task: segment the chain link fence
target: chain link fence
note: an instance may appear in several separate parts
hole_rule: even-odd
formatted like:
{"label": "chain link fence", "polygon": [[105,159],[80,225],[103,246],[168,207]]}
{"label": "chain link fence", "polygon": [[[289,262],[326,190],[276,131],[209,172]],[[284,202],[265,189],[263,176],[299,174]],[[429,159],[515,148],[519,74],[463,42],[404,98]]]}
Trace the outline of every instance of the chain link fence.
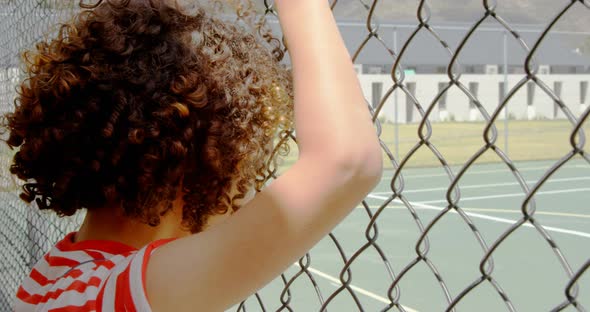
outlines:
{"label": "chain link fence", "polygon": [[[363,8],[366,26],[359,44],[351,53],[355,61],[369,44],[376,44],[390,57],[391,69],[388,89],[372,109],[376,127],[382,139],[382,145],[391,175],[386,175],[388,187],[387,196],[375,196],[366,199],[354,214],[362,220],[353,248],[348,245],[343,231],[335,231],[322,242],[331,252],[327,261],[338,274],[334,277],[314,268],[314,264],[326,261],[326,255],[313,250],[268,287],[233,309],[239,311],[301,311],[297,302],[304,301],[320,311],[371,311],[363,297],[376,300],[381,311],[418,311],[406,305],[410,288],[435,288],[434,293],[423,293],[423,300],[441,299],[436,311],[460,311],[464,302],[477,300],[483,293],[500,301],[506,311],[533,311],[515,304],[520,295],[506,290],[506,282],[497,278],[499,267],[493,258],[522,228],[529,228],[552,254],[547,255],[565,277],[566,283],[558,285],[562,292],[551,297],[560,299],[541,309],[555,311],[585,311],[588,307],[589,244],[587,238],[576,243],[585,260],[572,265],[547,227],[539,221],[536,202],[543,186],[572,162],[588,168],[590,160],[586,147],[585,125],[590,108],[574,113],[551,86],[545,83],[536,60],[545,40],[557,23],[563,22],[571,11],[584,12],[586,18],[590,18],[590,2],[586,0],[559,1],[562,6],[546,24],[532,45],[525,42],[518,30],[497,13],[501,4],[491,0],[475,1],[481,8],[481,15],[462,35],[462,39],[456,47],[450,46],[431,21],[430,2],[425,0],[416,0],[414,26],[410,36],[400,46],[393,46],[381,36],[378,9],[383,2],[397,3],[391,0],[332,0],[333,9],[351,1]],[[17,287],[36,261],[57,241],[80,224],[83,214],[61,220],[24,204],[18,197],[19,183],[8,172],[13,153],[3,144],[0,148],[0,239],[0,311],[10,310]],[[561,139],[567,142],[536,182],[528,181],[523,170],[505,151],[505,145],[498,143],[501,138],[498,122],[517,93],[532,83],[553,101],[565,120],[567,129]],[[54,0],[0,0],[0,109],[4,112],[11,110],[17,84],[22,79],[18,54],[54,30],[57,23],[65,21],[76,10],[77,2]],[[461,54],[484,23],[491,21],[505,29],[511,40],[519,44],[526,56],[522,61],[524,73],[518,82],[506,92],[504,100],[492,109],[483,105],[484,100],[473,93],[474,89],[462,82]],[[482,224],[474,221],[474,214],[464,208],[462,186],[481,158],[491,153],[507,170],[522,194],[517,218],[495,236],[487,237],[482,230]],[[447,93],[453,90],[461,92],[468,98],[482,123],[477,142],[477,149],[458,166],[454,166],[437,146],[432,136],[437,135],[433,114]],[[448,81],[429,102],[419,101],[408,83],[407,70],[404,64],[409,48],[418,34],[426,34],[437,47],[444,50],[449,61],[446,70]],[[448,282],[452,273],[442,270],[449,265],[435,257],[438,242],[454,242],[457,237],[437,229],[450,219],[458,220],[477,243],[479,250],[476,255],[464,255],[471,260],[469,282],[456,287]],[[407,176],[414,159],[420,153],[428,153],[448,182],[444,191],[444,207],[437,209],[411,200]],[[418,117],[416,125],[417,138],[401,157],[391,142],[383,139],[389,130],[377,117],[395,93],[407,97]],[[391,245],[403,245],[395,240],[385,240],[385,234],[394,231],[388,209],[394,204],[406,214],[405,220],[415,228],[411,249],[398,248],[401,254],[390,253]],[[370,257],[372,265],[381,273],[368,282],[387,286],[378,295],[355,285],[365,279],[359,272],[359,262]],[[263,18],[276,24],[276,13],[271,0],[259,0],[252,6]],[[422,286],[411,277],[418,274],[429,276],[430,280]],[[421,209],[436,211],[432,217],[426,218]],[[534,279],[523,283],[528,288],[536,287]],[[522,249],[530,248],[529,243],[523,242]],[[542,261],[531,256],[531,263]],[[304,295],[298,285],[305,285]],[[476,310],[485,311],[487,307],[481,306]],[[505,260],[500,266],[511,266]],[[327,288],[323,280],[332,282]],[[460,249],[447,252],[465,252]]]}

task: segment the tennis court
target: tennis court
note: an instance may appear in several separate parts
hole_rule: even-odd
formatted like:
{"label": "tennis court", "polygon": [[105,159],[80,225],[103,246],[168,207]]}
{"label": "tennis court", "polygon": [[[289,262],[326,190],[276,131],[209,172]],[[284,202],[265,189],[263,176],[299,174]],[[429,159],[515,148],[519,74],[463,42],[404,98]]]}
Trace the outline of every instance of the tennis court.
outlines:
{"label": "tennis court", "polygon": [[[265,310],[320,311],[319,292],[329,311],[380,311],[389,304],[388,292],[393,281],[387,266],[370,240],[382,250],[395,277],[418,257],[415,247],[422,233],[409,209],[400,201],[392,201],[376,218],[378,234],[371,230],[367,232],[370,219],[366,210],[360,205],[334,232],[334,237],[341,246],[347,260],[351,262],[351,276],[341,275],[345,261],[340,257],[334,241],[329,237],[320,242],[301,263],[307,269],[302,272],[298,263],[294,265],[284,274],[285,280],[277,279],[259,293]],[[494,266],[492,276],[502,288],[517,311],[546,311],[565,300],[564,290],[569,278],[555,253],[540,233],[526,223],[509,236],[493,253]],[[590,214],[587,209],[590,198],[590,167],[585,161],[572,161],[560,169],[537,193],[535,218],[551,236],[575,273],[590,257]],[[462,196],[458,205],[468,216],[482,236],[488,248],[517,220],[522,217],[521,206],[525,196],[519,185],[505,164],[476,164],[466,172],[459,184]],[[449,212],[433,226],[428,235],[428,251],[422,245],[420,249],[437,270],[451,298],[455,298],[464,288],[480,278],[479,265],[485,254],[469,225],[456,213]],[[447,204],[445,198],[450,182],[442,168],[408,168],[403,170],[404,186],[402,193],[411,205],[425,229]],[[443,288],[425,261],[420,261],[399,280],[399,293],[391,290],[391,296],[399,298],[406,311],[443,311],[448,305]],[[457,304],[457,311],[509,311],[498,292],[486,280]],[[392,197],[391,184],[394,171],[387,169],[379,186],[374,190],[366,201],[372,213],[377,213],[378,209]],[[531,187],[550,168],[554,161],[516,162],[518,169]],[[579,280],[579,302],[584,306],[590,306],[590,275],[586,274]],[[263,311],[255,296],[246,302],[246,311]],[[341,280],[349,282],[350,288],[363,308],[358,307],[349,290],[345,289],[333,296],[341,286]],[[367,246],[357,257],[351,259],[363,246]],[[576,311],[572,306],[564,311]],[[456,174],[459,167],[452,167]],[[284,283],[290,283],[287,291]]]}
{"label": "tennis court", "polygon": [[[493,253],[494,266],[492,276],[518,311],[546,311],[566,300],[564,290],[569,278],[554,251],[540,233],[529,224],[525,224],[510,235]],[[574,160],[563,167],[535,194],[536,210],[534,216],[556,243],[574,272],[578,270],[590,256],[590,214],[588,210],[590,199],[590,165],[583,161]],[[459,183],[461,198],[458,205],[466,213],[482,236],[488,248],[522,216],[521,206],[525,196],[521,188],[505,164],[478,164],[468,170]],[[438,272],[451,297],[455,298],[461,291],[480,278],[479,265],[485,254],[474,233],[458,213],[449,212],[438,221],[428,233],[429,250],[425,253]],[[364,207],[358,207],[333,233],[349,260],[364,244],[369,246],[351,262],[351,280],[345,273],[342,280],[350,282],[350,286],[365,311],[380,311],[389,304],[388,291],[393,281],[384,262],[367,238],[375,237],[374,231],[366,232],[370,219]],[[286,286],[280,278],[259,293],[267,310],[275,310],[282,306],[297,311],[318,311],[321,305],[317,290],[325,302],[341,286],[340,277],[344,264],[333,241],[328,236],[312,250],[310,258],[301,262],[307,269],[289,285],[290,294],[281,293]],[[399,201],[393,201],[377,218],[378,234],[375,241],[387,258],[396,277],[407,266],[417,258],[416,247],[421,232],[409,209]],[[415,210],[425,229],[447,204],[445,197],[450,183],[447,175],[442,168],[411,168],[402,170],[405,186],[402,193]],[[407,311],[443,311],[448,305],[443,288],[425,261],[420,261],[399,280],[399,301]],[[456,307],[458,311],[508,311],[508,306],[489,282],[485,281],[464,297]],[[381,183],[368,198],[367,203],[374,214],[392,196],[391,185],[393,170],[387,170]],[[531,188],[551,166],[553,161],[520,162],[515,164]],[[360,310],[348,290],[344,289],[326,306],[329,311],[353,311]],[[580,280],[579,301],[583,306],[590,306],[590,276],[584,274]],[[246,304],[247,311],[262,309],[254,296]],[[287,281],[301,271],[297,263],[285,275]],[[313,284],[307,273],[312,276],[317,285]],[[572,306],[564,311],[576,310]]]}

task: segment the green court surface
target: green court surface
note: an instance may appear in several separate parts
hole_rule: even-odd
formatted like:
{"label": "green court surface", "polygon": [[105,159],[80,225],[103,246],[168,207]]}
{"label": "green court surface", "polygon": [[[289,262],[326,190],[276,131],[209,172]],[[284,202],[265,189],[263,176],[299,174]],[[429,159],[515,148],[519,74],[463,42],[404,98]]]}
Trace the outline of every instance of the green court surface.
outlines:
{"label": "green court surface", "polygon": [[[493,253],[494,264],[492,277],[504,291],[517,311],[548,311],[565,300],[565,288],[569,279],[555,252],[539,231],[529,224],[525,224],[512,233]],[[536,211],[534,218],[555,242],[575,273],[590,257],[590,164],[578,159],[567,164],[548,180],[535,196]],[[505,164],[479,164],[470,168],[460,181],[461,198],[458,204],[481,234],[488,248],[523,215],[521,206],[525,197],[524,192]],[[426,257],[438,271],[451,298],[455,297],[464,289],[481,277],[480,266],[484,253],[474,233],[460,215],[451,211],[441,218],[428,232],[429,247]],[[311,251],[310,259],[302,262],[308,269],[290,285],[290,297],[285,293],[282,298],[293,311],[318,311],[321,305],[316,290],[320,292],[324,302],[341,286],[340,277],[344,263],[331,239],[327,237]],[[396,276],[417,257],[416,246],[421,232],[409,209],[399,201],[394,201],[387,206],[377,218],[378,235],[375,242],[382,250]],[[403,195],[413,207],[423,226],[427,227],[439,212],[448,205],[445,198],[450,182],[442,168],[403,169],[404,185]],[[387,267],[373,246],[369,246],[352,263],[350,285],[365,311],[381,311],[389,303],[388,290],[392,283]],[[444,311],[448,305],[443,288],[424,261],[420,261],[402,277],[399,283],[399,302],[409,311]],[[374,231],[367,232],[369,217],[365,209],[359,207],[333,232],[348,259],[368,241],[367,237],[374,237]],[[484,281],[456,305],[456,311],[508,311],[507,306],[490,282]],[[381,183],[369,196],[367,203],[373,213],[393,195],[390,185],[394,171],[388,170],[384,175]],[[531,188],[555,161],[517,162],[517,167]],[[266,311],[275,311],[281,307],[281,293],[285,283],[278,278],[260,292]],[[327,306],[327,311],[360,311],[348,290],[344,289]],[[585,308],[590,307],[590,274],[584,274],[579,283],[579,300]],[[247,311],[263,310],[254,296],[246,302]],[[284,277],[288,280],[300,271],[299,265],[293,265]],[[572,306],[564,311],[576,311]],[[316,288],[307,273],[317,284]],[[455,174],[459,167],[453,167]]]}

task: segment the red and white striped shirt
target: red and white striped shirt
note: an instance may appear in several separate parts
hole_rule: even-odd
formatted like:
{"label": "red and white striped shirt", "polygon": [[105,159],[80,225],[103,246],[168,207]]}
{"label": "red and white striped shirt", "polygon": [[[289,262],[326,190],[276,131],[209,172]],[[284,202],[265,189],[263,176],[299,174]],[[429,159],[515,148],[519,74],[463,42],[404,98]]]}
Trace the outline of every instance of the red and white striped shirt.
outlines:
{"label": "red and white striped shirt", "polygon": [[55,312],[84,311],[150,311],[145,289],[145,273],[149,256],[157,248],[171,240],[165,240],[157,241],[146,246],[139,250],[117,242],[109,241],[85,241],[74,243],[74,233],[70,233],[53,247],[34,267],[17,292],[16,311],[46,311]]}

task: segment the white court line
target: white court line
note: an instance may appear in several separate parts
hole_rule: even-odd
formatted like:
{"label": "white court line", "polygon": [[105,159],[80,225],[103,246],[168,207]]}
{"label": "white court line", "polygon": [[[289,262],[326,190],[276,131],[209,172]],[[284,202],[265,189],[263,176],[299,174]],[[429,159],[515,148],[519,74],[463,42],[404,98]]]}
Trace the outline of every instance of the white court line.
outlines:
{"label": "white court line", "polygon": [[[476,185],[460,186],[460,190],[467,189],[473,189],[493,187],[510,186],[514,185],[518,186],[521,185],[517,182],[508,182],[506,183],[486,184]],[[590,180],[590,177],[579,177],[577,178],[567,178],[551,179],[545,182],[548,183],[566,182],[577,181]],[[421,189],[404,191],[403,194],[413,193],[417,193],[437,191],[447,191],[449,188],[427,188]],[[391,190],[390,192],[375,192],[371,194],[378,195],[387,195],[392,194]],[[527,180],[526,183],[530,185],[536,184],[539,180]]]}
{"label": "white court line", "polygon": [[[473,211],[478,212],[489,212],[509,214],[522,214],[521,210],[496,209],[481,208],[477,208],[461,207],[462,210],[469,212]],[[590,219],[590,215],[578,214],[571,213],[549,212],[537,211],[534,215],[544,215],[560,217],[568,217],[579,218]],[[393,205],[389,205],[385,207],[385,209],[408,210],[404,205],[391,206]],[[368,207],[372,209],[378,209],[382,207],[378,205],[369,205]],[[364,209],[364,206],[359,206],[355,209]],[[416,207],[416,209],[424,209],[420,207]]]}
{"label": "white court line", "polygon": [[[385,304],[389,304],[391,303],[389,299],[383,297],[378,295],[371,292],[350,284],[349,287],[355,291],[366,296],[381,302]],[[340,280],[330,275],[316,269],[309,267],[307,270],[315,274],[340,286],[342,285]],[[409,312],[418,312],[417,310],[410,308],[406,306],[402,305],[403,308]],[[299,263],[295,263],[294,266],[300,267]]]}
{"label": "white court line", "polygon": [[[449,176],[445,173],[441,173],[439,174],[425,174],[407,175],[403,175],[404,179],[411,178],[418,178],[441,177],[445,177]],[[497,173],[502,172],[512,172],[507,168],[503,169],[486,170],[476,171],[468,171],[466,174],[470,175],[481,174]],[[536,167],[520,168],[517,170],[521,172],[524,171],[538,171],[542,170],[544,171],[549,170],[550,166],[544,167]],[[574,166],[569,166],[563,167],[559,170],[568,169],[576,169],[585,168],[590,169],[589,166],[576,165]],[[391,176],[383,176],[381,180],[388,179],[392,179],[393,175]],[[454,173],[456,174],[457,172],[455,169]]]}
{"label": "white court line", "polygon": [[[523,197],[526,195],[523,193],[513,193],[511,194],[492,195],[486,196],[480,196],[460,198],[462,199],[459,201],[466,201],[486,199],[504,198],[517,197]],[[583,192],[590,191],[590,188],[578,188],[576,189],[560,190],[539,192],[535,193],[535,196],[540,195],[560,194],[565,193]],[[438,200],[424,201],[418,202],[424,204],[441,203],[445,203],[448,201],[445,199],[443,200]]]}
{"label": "white court line", "polygon": [[[543,215],[559,217],[585,218],[590,219],[590,215],[578,214],[572,213],[550,212],[537,211],[534,215]],[[522,210],[513,210],[497,209],[475,208],[468,208],[462,207],[463,210],[468,211],[491,212],[499,213],[522,214]]]}
{"label": "white court line", "polygon": [[[502,223],[514,224],[518,221],[509,219],[495,217],[477,213],[465,212],[465,214],[471,217],[494,221]],[[555,227],[543,226],[544,230],[560,233],[568,234],[582,237],[586,238],[590,238],[590,233],[585,233],[585,232],[569,230]],[[412,205],[426,209],[440,211],[444,209],[443,207],[439,207],[426,204],[423,202],[410,202]],[[386,200],[390,198],[370,194],[367,197],[383,200]],[[526,223],[522,226],[530,228],[534,228],[534,226],[529,223]],[[396,199],[393,202],[404,204],[402,202]],[[451,210],[450,213],[458,213],[454,210]]]}

